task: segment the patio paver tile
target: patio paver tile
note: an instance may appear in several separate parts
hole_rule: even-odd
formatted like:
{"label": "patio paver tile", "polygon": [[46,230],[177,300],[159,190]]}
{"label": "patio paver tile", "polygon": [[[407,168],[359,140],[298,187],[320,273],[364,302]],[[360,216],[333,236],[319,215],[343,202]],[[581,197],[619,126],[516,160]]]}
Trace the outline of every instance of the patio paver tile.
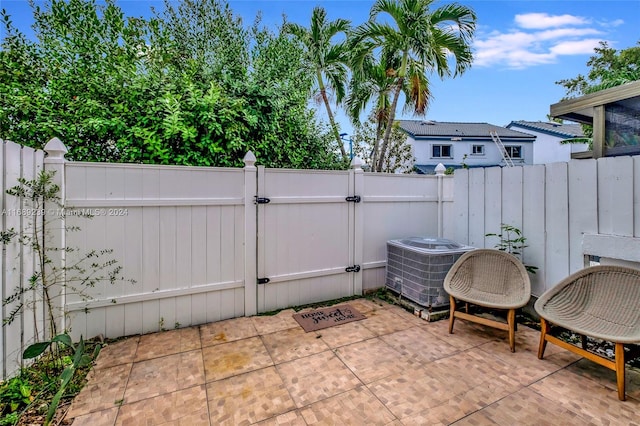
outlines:
{"label": "patio paver tile", "polygon": [[301,412],[305,420],[308,425],[327,424],[349,424],[378,425],[383,426],[395,420],[395,416],[363,385],[349,391],[315,403],[302,409]]}
{"label": "patio paver tile", "polygon": [[215,425],[247,425],[288,412],[296,408],[294,403],[282,379],[273,366],[206,384],[211,423]]}
{"label": "patio paver tile", "polygon": [[357,299],[346,302],[361,313],[365,315],[370,312],[382,309],[387,309],[390,305],[387,303],[379,301],[375,301],[367,299]]}
{"label": "patio paver tile", "polygon": [[457,353],[449,357],[442,358],[434,361],[428,365],[429,373],[433,376],[447,382],[453,388],[459,385],[465,390],[477,386],[485,384],[493,380],[500,380],[506,382],[506,384],[521,387],[520,382],[513,377],[514,367],[506,363],[499,358],[481,350],[480,348],[474,348],[469,350]]}
{"label": "patio paver tile", "polygon": [[165,331],[141,336],[139,342],[137,351],[135,361],[140,361],[164,356],[201,348],[199,330],[196,326],[182,329]]}
{"label": "patio paver tile", "polygon": [[460,350],[428,332],[422,327],[413,327],[408,329],[385,335],[380,337],[383,341],[406,357],[418,362],[428,362],[448,356]]}
{"label": "patio paver tile", "polygon": [[[451,345],[461,350],[466,350],[486,343],[491,340],[502,341],[507,341],[507,332],[464,321],[456,321],[454,327],[454,333],[450,335],[448,331],[449,323],[448,319],[439,321],[435,321],[429,324],[427,331]],[[519,334],[516,331],[516,336]]]}
{"label": "patio paver tile", "polygon": [[409,424],[449,424],[472,425],[503,424],[624,424],[640,426],[637,415],[640,405],[640,370],[627,367],[627,402],[618,402],[614,372],[553,345],[548,345],[544,360],[537,360],[539,332],[522,325],[516,333],[516,353],[509,352],[506,332],[457,320],[454,335],[448,335],[448,320],[432,322],[423,321],[393,305],[378,306],[374,301],[349,301],[368,318],[306,334],[292,317],[294,310],[286,310],[274,316],[241,318],[122,340],[105,347],[88,377],[88,383],[73,402],[66,417],[77,425],[152,424],[176,425],[259,424],[264,426],[322,424],[380,424],[398,426]]}
{"label": "patio paver tile", "polygon": [[121,407],[115,425],[127,426],[132,425],[152,425],[209,426],[209,416],[207,406],[205,385],[199,385],[143,400],[130,404],[126,404]]}
{"label": "patio paver tile", "polygon": [[[143,361],[134,364],[130,374],[125,394],[125,403],[130,403],[206,383],[205,382],[204,367],[202,357],[202,353],[198,350],[191,351]],[[148,385],[153,382],[153,386]]]}
{"label": "patio paver tile", "polygon": [[[603,367],[582,357],[578,362],[568,366],[567,370],[583,376],[598,382],[617,394],[617,385],[616,376],[614,371]],[[625,370],[625,387],[627,397],[630,397],[640,401],[640,369],[630,367],[627,363]],[[545,354],[545,360],[547,358]]]}
{"label": "patio paver tile", "polygon": [[266,420],[259,422],[254,425],[258,426],[306,426],[307,424],[304,419],[299,410],[294,410]]}
{"label": "patio paver tile", "polygon": [[336,348],[350,344],[366,340],[375,337],[375,334],[361,324],[361,321],[356,321],[354,322],[348,323],[320,330],[316,332],[325,343],[331,348]]}
{"label": "patio paver tile", "polygon": [[277,364],[328,350],[329,348],[326,343],[314,332],[306,332],[300,327],[264,335],[262,337],[263,342],[275,364]]}
{"label": "patio paver tile", "polygon": [[362,384],[354,374],[334,355],[332,351],[328,350],[305,358],[298,359],[285,363],[276,366],[278,372],[282,378],[297,407],[301,407],[352,389]]}
{"label": "patio paver tile", "polygon": [[68,417],[72,418],[86,414],[111,408],[124,398],[125,388],[132,366],[130,363],[96,370],[92,370],[87,377],[88,382],[74,400],[68,413]]}
{"label": "patio paver tile", "polygon": [[424,369],[411,369],[377,380],[367,386],[371,391],[395,416],[401,420],[407,417],[414,416],[443,403],[455,396],[455,392],[446,383],[432,376]]}
{"label": "patio paver tile", "polygon": [[95,369],[97,370],[123,364],[132,363],[135,359],[136,352],[138,347],[139,337],[135,336],[130,338],[106,345],[102,348],[96,362]]}
{"label": "patio paver tile", "polygon": [[638,401],[627,397],[627,401],[619,401],[616,392],[608,388],[603,384],[587,378],[579,374],[563,369],[533,384],[529,388],[548,399],[560,404],[563,408],[573,411],[585,419],[585,422],[591,422],[595,424],[615,424],[636,425],[640,424],[640,419],[638,415]]}
{"label": "patio paver tile", "polygon": [[200,336],[202,347],[212,346],[247,338],[257,336],[258,333],[250,316],[240,318],[227,320],[205,324],[200,326]]}
{"label": "patio paver tile", "polygon": [[284,330],[291,328],[301,327],[293,317],[296,312],[292,309],[286,309],[275,315],[269,316],[258,316],[250,317],[255,327],[260,335],[270,334],[271,333]]}
{"label": "patio paver tile", "polygon": [[482,384],[471,387],[458,384],[454,388],[458,393],[444,403],[433,407],[421,413],[417,416],[405,418],[403,421],[409,424],[437,424],[439,423],[450,424],[478,410],[482,409],[522,388],[508,379],[499,378],[489,380]]}
{"label": "patio paver tile", "polygon": [[379,338],[375,338],[341,347],[336,350],[336,354],[344,363],[363,383],[368,384],[385,377],[400,373],[419,364],[415,363]]}
{"label": "patio paver tile", "polygon": [[412,324],[404,320],[400,316],[388,309],[381,309],[373,311],[366,314],[366,319],[360,321],[364,326],[378,336],[391,333],[409,328],[413,326]]}
{"label": "patio paver tile", "polygon": [[202,349],[202,353],[204,361],[205,375],[207,382],[223,379],[231,376],[263,368],[274,364],[269,354],[260,337],[252,337],[250,338],[236,341],[214,346],[210,346]]}
{"label": "patio paver tile", "polygon": [[409,368],[403,373],[387,377],[372,383],[369,387],[397,417],[412,424],[430,424],[435,421],[442,421],[442,415],[438,413],[437,407],[449,405],[456,409],[447,411],[447,421],[452,422],[505,396],[521,387],[519,383],[509,376],[510,367],[498,359],[471,351],[465,351],[425,364],[423,368]]}
{"label": "patio paver tile", "polygon": [[118,412],[119,407],[113,407],[111,408],[94,412],[76,417],[73,422],[73,426],[114,426]]}
{"label": "patio paver tile", "polygon": [[484,409],[476,412],[455,423],[456,426],[495,425],[520,425],[543,426],[570,425],[586,425],[587,421],[574,412],[566,409],[552,401],[529,389],[525,388],[490,405]]}

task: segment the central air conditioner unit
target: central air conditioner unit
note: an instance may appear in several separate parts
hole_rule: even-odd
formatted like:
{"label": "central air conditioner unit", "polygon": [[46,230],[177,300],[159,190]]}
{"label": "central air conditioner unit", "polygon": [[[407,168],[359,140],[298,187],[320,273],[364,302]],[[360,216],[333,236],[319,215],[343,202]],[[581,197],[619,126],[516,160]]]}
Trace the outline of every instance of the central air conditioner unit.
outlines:
{"label": "central air conditioner unit", "polygon": [[474,249],[474,247],[463,245],[450,240],[438,238],[411,237],[405,239],[391,240],[387,242],[386,287],[406,298],[430,309],[449,305],[449,298],[443,288],[443,282],[451,266],[466,252]]}

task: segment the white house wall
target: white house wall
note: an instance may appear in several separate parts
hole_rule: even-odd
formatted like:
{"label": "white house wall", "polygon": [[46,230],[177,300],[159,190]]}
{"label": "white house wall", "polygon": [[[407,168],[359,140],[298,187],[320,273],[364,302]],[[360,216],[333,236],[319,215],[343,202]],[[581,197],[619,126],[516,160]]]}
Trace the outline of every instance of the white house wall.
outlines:
{"label": "white house wall", "polygon": [[561,144],[560,141],[569,138],[556,136],[543,132],[538,132],[529,128],[516,125],[512,125],[509,129],[531,134],[536,136],[536,140],[533,145],[533,149],[532,164],[546,164],[554,162],[566,162],[571,161],[571,152],[582,152],[588,149],[587,144]]}
{"label": "white house wall", "polygon": [[[449,139],[435,140],[431,138],[427,140],[408,137],[406,142],[411,145],[413,155],[415,158],[415,164],[420,165],[437,165],[439,162],[447,165],[460,165],[465,164],[472,167],[485,167],[503,164],[503,158],[498,148],[492,140],[474,140],[452,141]],[[530,142],[509,142],[503,141],[505,146],[521,146],[523,159],[514,159],[515,163],[533,164],[534,160],[533,144]],[[449,158],[442,158],[432,157],[432,147],[435,145],[451,145],[453,157]],[[472,147],[475,145],[484,145],[484,155],[476,155],[472,154]]]}

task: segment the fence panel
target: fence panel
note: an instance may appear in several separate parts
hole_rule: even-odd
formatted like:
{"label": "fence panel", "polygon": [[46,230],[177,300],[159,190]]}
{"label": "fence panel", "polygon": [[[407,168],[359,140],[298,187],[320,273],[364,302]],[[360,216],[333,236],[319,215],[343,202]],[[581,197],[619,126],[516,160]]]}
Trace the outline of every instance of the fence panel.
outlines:
{"label": "fence panel", "polygon": [[545,252],[547,260],[544,276],[548,287],[558,282],[569,274],[569,218],[567,163],[553,163],[546,166],[545,206],[546,204],[545,218],[547,238],[545,248]]}
{"label": "fence panel", "polygon": [[483,169],[485,170],[485,220],[483,230],[484,238],[483,247],[492,247],[499,241],[494,237],[487,237],[486,233],[500,233],[500,229],[502,221],[502,203],[505,195],[502,189],[502,168],[496,167]]}
{"label": "fence panel", "polygon": [[538,272],[531,277],[532,294],[541,295],[545,288],[544,273],[546,266],[545,248],[546,240],[546,223],[545,212],[546,208],[545,199],[545,165],[535,165],[533,166],[523,167],[523,192],[522,209],[523,221],[521,230],[527,239],[526,244],[529,246],[523,250],[523,259],[525,264],[534,266],[539,268]]}
{"label": "fence panel", "polygon": [[[90,290],[91,301],[83,301],[78,295],[68,295],[66,307],[71,313],[73,335],[82,334],[89,337],[98,334],[112,337],[191,325],[244,315],[244,231],[244,172],[240,169],[224,169],[78,163],[66,163],[66,207],[69,212],[94,212],[92,219],[72,214],[67,216],[67,227],[77,226],[82,230],[77,238],[72,231],[67,234],[68,242],[80,248],[80,254],[92,249],[114,249],[113,256],[123,268],[121,276],[136,280],[135,284],[121,281],[113,285],[104,282]],[[88,306],[89,314],[82,312]]]}
{"label": "fence panel", "polygon": [[582,242],[584,233],[598,233],[598,169],[597,162],[592,158],[568,163],[568,184],[569,226],[569,235],[570,271],[576,271],[584,267],[584,258],[582,250]]}
{"label": "fence panel", "polygon": [[7,244],[3,244],[3,250],[0,256],[0,273],[2,277],[1,295],[3,299],[17,292],[19,295],[15,302],[2,307],[3,320],[8,318],[21,303],[25,307],[15,315],[13,322],[3,325],[0,341],[2,379],[15,375],[23,364],[21,355],[26,346],[44,337],[44,307],[41,293],[35,290],[27,290],[30,278],[38,269],[37,254],[29,243],[21,244],[18,240],[20,236],[34,237],[36,229],[42,226],[43,211],[39,210],[28,200],[7,194],[6,190],[19,184],[17,179],[34,180],[43,166],[44,152],[21,146],[12,142],[0,140],[0,162],[3,166],[0,176],[0,210],[2,214],[0,218],[0,231],[15,234]]}
{"label": "fence panel", "polygon": [[362,209],[364,221],[363,250],[363,285],[366,291],[384,286],[385,280],[386,252],[386,242],[390,240],[415,236],[438,237],[438,178],[433,176],[377,174],[364,174],[362,203],[357,207]]}
{"label": "fence panel", "polygon": [[351,237],[354,231],[349,225],[350,203],[345,200],[349,195],[351,173],[327,171],[269,170],[259,167],[258,193],[261,198],[268,197],[269,204],[258,204],[258,278],[268,278],[269,282],[258,286],[258,312],[349,296],[353,294],[353,275],[345,270],[353,258]]}
{"label": "fence panel", "polygon": [[624,236],[633,236],[634,229],[633,210],[633,157],[618,157],[603,158],[598,160],[598,195],[599,199],[598,210],[599,233]]}
{"label": "fence panel", "polygon": [[469,214],[469,224],[468,228],[469,230],[468,245],[475,247],[484,247],[485,235],[485,170],[481,168],[474,168],[469,170],[469,192],[468,196]]}
{"label": "fence panel", "polygon": [[522,229],[523,213],[523,167],[510,167],[503,169],[502,178],[502,191],[504,195],[502,202],[502,223],[518,227],[520,229]]}

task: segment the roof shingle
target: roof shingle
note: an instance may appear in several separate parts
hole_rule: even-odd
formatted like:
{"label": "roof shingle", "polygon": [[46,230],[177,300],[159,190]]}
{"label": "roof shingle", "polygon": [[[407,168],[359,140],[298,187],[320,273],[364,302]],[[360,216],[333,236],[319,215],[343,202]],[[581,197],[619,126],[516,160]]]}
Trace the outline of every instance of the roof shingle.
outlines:
{"label": "roof shingle", "polygon": [[536,131],[553,134],[562,137],[574,138],[577,137],[585,137],[580,124],[572,123],[543,122],[541,121],[529,121],[519,120],[517,121],[513,121],[507,126],[513,126],[513,125]]}
{"label": "roof shingle", "polygon": [[442,122],[427,120],[399,120],[399,124],[402,129],[414,137],[477,137],[490,138],[490,132],[496,131],[500,138],[511,138],[534,139],[536,136],[487,123]]}

